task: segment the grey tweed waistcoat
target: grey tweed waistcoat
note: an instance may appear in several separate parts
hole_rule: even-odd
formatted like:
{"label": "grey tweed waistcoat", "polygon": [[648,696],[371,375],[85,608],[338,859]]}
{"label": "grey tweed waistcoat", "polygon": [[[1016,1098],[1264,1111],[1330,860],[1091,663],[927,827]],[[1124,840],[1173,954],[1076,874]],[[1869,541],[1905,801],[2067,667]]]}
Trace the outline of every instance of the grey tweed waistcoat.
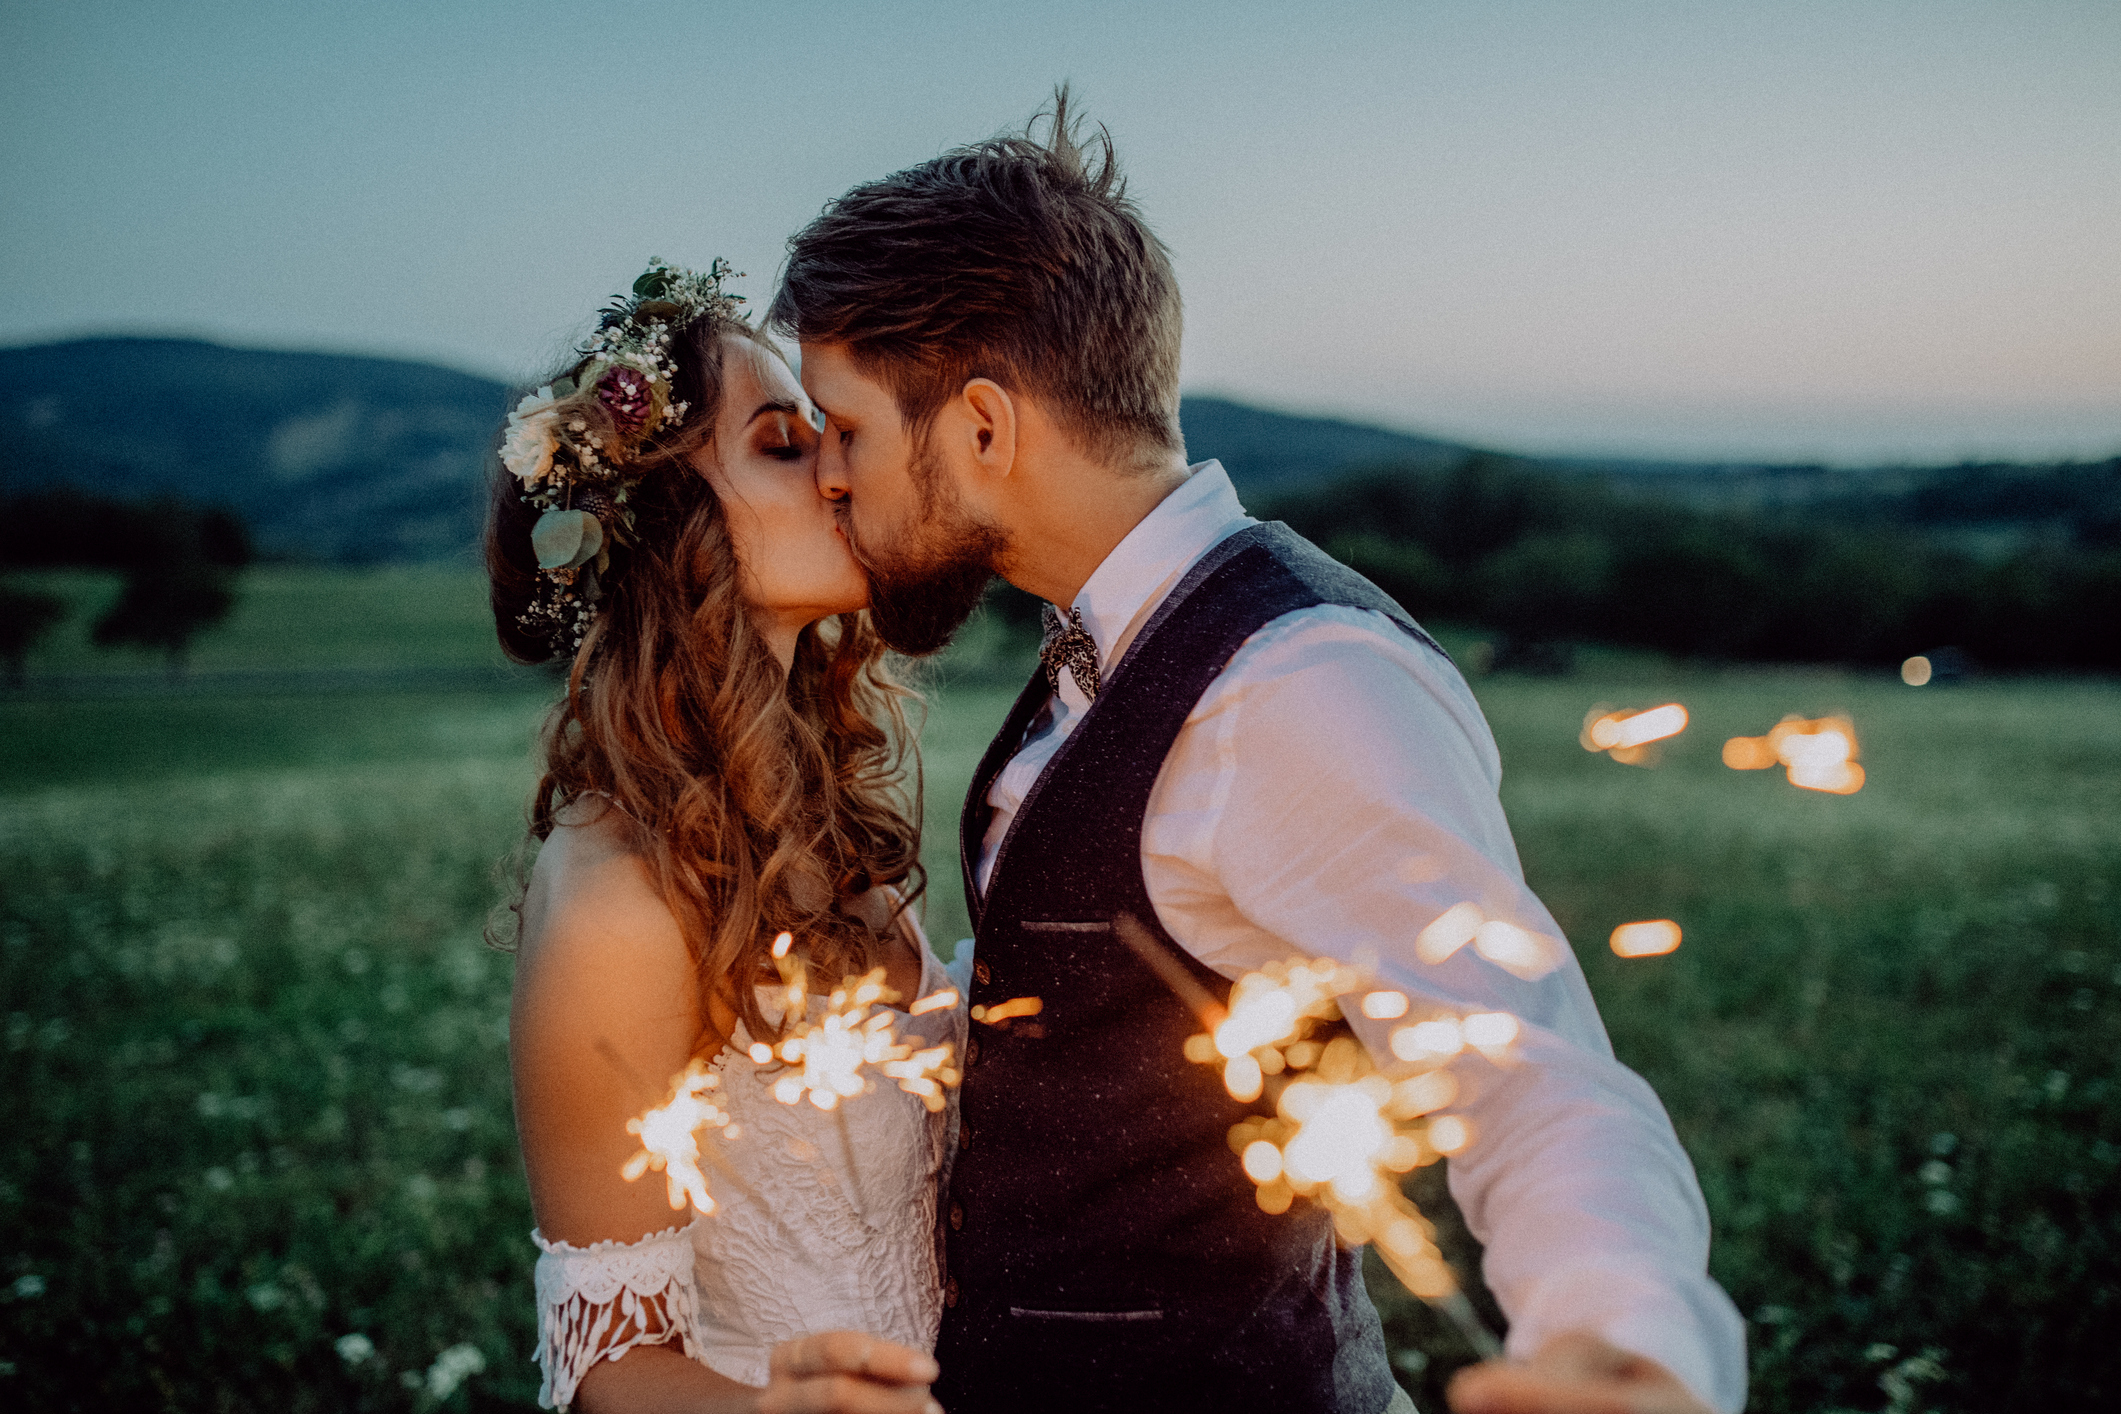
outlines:
{"label": "grey tweed waistcoat", "polygon": [[961,822],[962,864],[977,937],[971,1003],[984,1007],[1035,995],[1040,1011],[973,1027],[961,1095],[961,1141],[946,1202],[947,1278],[937,1397],[952,1414],[1048,1410],[1379,1414],[1395,1394],[1378,1320],[1361,1283],[1359,1255],[1338,1248],[1328,1218],[1304,1202],[1279,1217],[1261,1212],[1226,1135],[1250,1109],[1226,1094],[1217,1068],[1185,1061],[1181,1046],[1201,1025],[1185,1003],[1114,931],[1114,919],[1130,919],[1206,992],[1225,1001],[1230,984],[1187,955],[1159,925],[1140,870],[1141,827],[1156,776],[1186,717],[1243,641],[1290,610],[1329,603],[1378,610],[1431,649],[1436,645],[1388,596],[1277,522],[1249,527],[1210,550],[1158,609],[1022,803],[980,899],[972,875],[989,814],[984,797],[1049,694],[1043,674],[1035,674],[977,769]]}

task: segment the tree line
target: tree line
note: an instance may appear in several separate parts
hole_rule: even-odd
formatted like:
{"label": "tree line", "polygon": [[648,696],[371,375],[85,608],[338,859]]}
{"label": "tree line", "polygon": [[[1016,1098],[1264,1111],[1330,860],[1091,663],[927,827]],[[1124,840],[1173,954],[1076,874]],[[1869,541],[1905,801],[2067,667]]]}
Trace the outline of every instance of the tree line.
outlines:
{"label": "tree line", "polygon": [[[1551,472],[1530,461],[1477,453],[1451,469],[1380,466],[1258,508],[1263,517],[1280,518],[1379,585],[1416,615],[1480,624],[1502,635],[1503,660],[1554,661],[1553,647],[1588,641],[1640,646],[1694,659],[1885,663],[1950,645],[1978,663],[2011,668],[2121,669],[2121,525],[2088,517],[2066,534],[2027,538],[2004,552],[1981,554],[1926,526],[1837,519],[1817,511],[1709,511],[1619,491],[1594,478]],[[2094,469],[2121,484],[2121,462]]]}
{"label": "tree line", "polygon": [[[236,575],[256,557],[248,529],[237,513],[221,507],[201,507],[171,497],[141,502],[117,501],[62,487],[37,491],[0,501],[0,570],[67,568],[115,570],[126,575],[119,596],[91,627],[92,640],[100,647],[134,647],[163,653],[172,675],[181,675],[191,644],[200,633],[224,619],[237,601]],[[0,581],[0,657],[12,682],[21,683],[29,651],[67,616],[67,602],[41,590]]]}

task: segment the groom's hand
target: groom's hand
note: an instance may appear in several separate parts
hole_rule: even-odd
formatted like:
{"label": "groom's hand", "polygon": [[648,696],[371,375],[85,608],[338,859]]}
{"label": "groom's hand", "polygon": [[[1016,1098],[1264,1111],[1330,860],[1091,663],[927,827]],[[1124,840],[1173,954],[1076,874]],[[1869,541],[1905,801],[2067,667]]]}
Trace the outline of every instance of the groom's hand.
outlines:
{"label": "groom's hand", "polygon": [[1492,1361],[1460,1371],[1449,1384],[1447,1400],[1455,1414],[1712,1414],[1708,1409],[1661,1363],[1622,1350],[1586,1332],[1565,1332],[1547,1341],[1530,1360],[1521,1362]]}
{"label": "groom's hand", "polygon": [[943,1414],[930,1395],[928,1388],[940,1370],[928,1354],[854,1331],[830,1331],[781,1343],[771,1352],[769,1383],[758,1399],[758,1414]]}

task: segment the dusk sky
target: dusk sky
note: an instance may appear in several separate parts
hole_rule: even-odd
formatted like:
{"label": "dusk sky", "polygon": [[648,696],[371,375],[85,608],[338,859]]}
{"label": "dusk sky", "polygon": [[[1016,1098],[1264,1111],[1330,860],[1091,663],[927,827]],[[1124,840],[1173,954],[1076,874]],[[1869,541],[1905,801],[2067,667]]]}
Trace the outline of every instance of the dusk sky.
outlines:
{"label": "dusk sky", "polygon": [[515,380],[541,369],[653,255],[699,266],[724,253],[762,304],[788,235],[846,187],[1024,121],[1062,77],[1116,139],[1141,206],[1175,253],[1187,304],[1185,388],[1524,450],[1867,461],[2121,453],[2121,5],[2112,0],[1833,0],[1829,3],[1123,3],[985,4],[367,3],[352,5],[0,0],[0,344],[118,331],[196,334],[234,343],[417,356]]}

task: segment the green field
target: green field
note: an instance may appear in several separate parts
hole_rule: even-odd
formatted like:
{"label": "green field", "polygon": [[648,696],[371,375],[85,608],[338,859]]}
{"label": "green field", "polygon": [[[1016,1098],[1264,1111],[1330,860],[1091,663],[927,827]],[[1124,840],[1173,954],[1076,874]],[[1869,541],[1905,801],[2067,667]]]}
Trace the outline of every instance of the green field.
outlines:
{"label": "green field", "polygon": [[[243,610],[194,657],[206,690],[162,690],[157,666],[62,642],[33,662],[30,690],[0,699],[0,959],[10,1083],[0,1104],[0,1393],[13,1407],[271,1410],[527,1407],[535,1390],[528,1209],[509,1125],[504,1014],[510,962],[480,942],[532,776],[528,744],[551,688],[537,673],[422,688],[409,672],[493,668],[476,580],[462,571],[256,571]],[[1643,658],[1588,653],[1576,677],[1476,681],[1506,761],[1505,798],[1528,872],[1582,956],[1620,1055],[1658,1086],[1699,1169],[1718,1227],[1715,1269],[1751,1323],[1756,1410],[2096,1408],[2118,1392],[2121,1257],[2121,810],[2121,688],[2104,680],[1998,680],[1947,690],[1831,673],[1686,670]],[[935,694],[926,730],[931,929],[945,950],[964,928],[949,824],[965,779],[1010,694],[993,640],[975,641]],[[1718,764],[1721,739],[1834,708],[1854,715],[1870,780],[1857,796],[1824,797]],[[1676,700],[1695,718],[1656,770],[1621,767],[1576,746],[1585,708]],[[1428,1389],[1464,1353],[1404,1302],[1386,1302],[1409,1382]],[[1616,922],[1677,918],[1687,943],[1668,958],[1620,961],[1603,944]],[[300,674],[352,666],[378,677],[323,693]],[[92,600],[109,582],[77,577],[67,591]]]}

